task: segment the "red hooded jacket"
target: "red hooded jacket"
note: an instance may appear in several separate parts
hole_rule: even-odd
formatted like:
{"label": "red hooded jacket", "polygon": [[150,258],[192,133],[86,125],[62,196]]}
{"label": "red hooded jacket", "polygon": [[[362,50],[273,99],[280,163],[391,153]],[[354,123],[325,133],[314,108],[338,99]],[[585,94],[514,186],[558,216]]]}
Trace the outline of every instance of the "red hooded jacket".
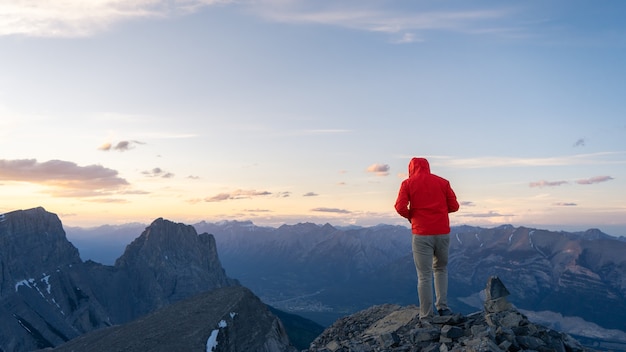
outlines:
{"label": "red hooded jacket", "polygon": [[450,233],[450,229],[448,213],[457,211],[459,206],[456,196],[450,185],[449,181],[430,172],[429,162],[423,158],[412,158],[409,164],[409,177],[402,182],[395,205],[396,211],[402,216],[410,220],[412,225],[412,233],[418,235],[433,235]]}

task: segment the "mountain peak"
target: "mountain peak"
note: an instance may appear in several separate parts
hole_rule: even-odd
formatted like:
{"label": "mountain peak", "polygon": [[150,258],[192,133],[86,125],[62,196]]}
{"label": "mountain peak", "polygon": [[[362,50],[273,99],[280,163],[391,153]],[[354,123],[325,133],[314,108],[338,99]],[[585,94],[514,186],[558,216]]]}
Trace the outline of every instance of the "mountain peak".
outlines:
{"label": "mountain peak", "polygon": [[174,222],[161,218],[157,218],[144,230],[142,234],[127,246],[125,252],[115,263],[115,267],[128,271],[130,278],[140,283],[137,287],[136,296],[145,298],[137,306],[140,313],[178,301],[195,293],[204,291],[218,287],[223,287],[238,284],[236,280],[228,278],[219,260],[214,236],[206,233],[198,235],[193,226]]}
{"label": "mountain peak", "polygon": [[[8,276],[25,276],[38,274],[42,271],[50,271],[60,267],[82,262],[81,261],[78,251],[67,239],[60,220],[57,215],[46,211],[43,207],[24,210],[18,210],[3,214],[0,218],[0,256],[5,264],[13,269]],[[23,260],[27,254],[29,260]]]}

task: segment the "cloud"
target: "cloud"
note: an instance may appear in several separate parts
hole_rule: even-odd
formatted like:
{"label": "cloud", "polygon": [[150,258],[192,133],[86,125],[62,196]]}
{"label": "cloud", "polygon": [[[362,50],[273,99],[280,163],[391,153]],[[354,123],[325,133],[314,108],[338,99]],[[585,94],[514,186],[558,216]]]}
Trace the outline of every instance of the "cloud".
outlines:
{"label": "cloud", "polygon": [[553,187],[558,186],[570,183],[567,181],[550,181],[540,180],[542,181],[530,182],[528,186],[532,188],[537,187],[541,188],[546,187]]}
{"label": "cloud", "polygon": [[400,38],[393,40],[393,43],[398,44],[406,44],[425,41],[423,39],[419,38],[418,39],[414,33],[403,33]]}
{"label": "cloud", "polygon": [[626,164],[625,158],[626,152],[620,151],[618,152],[603,152],[583,154],[578,154],[569,156],[538,158],[497,157],[490,156],[471,158],[453,158],[446,156],[430,156],[429,159],[437,160],[437,163],[444,166],[462,168],[484,168],[507,167],[551,166],[566,166],[616,164]]}
{"label": "cloud", "polygon": [[24,0],[20,1],[6,1],[0,2],[0,36],[13,35],[21,35],[39,37],[83,37],[93,35],[107,30],[115,24],[126,21],[140,19],[160,19],[192,13],[198,11],[201,7],[213,4],[229,2],[225,0],[192,0],[180,1],[158,0],[130,0],[126,1],[112,0],[75,0],[53,1]]}
{"label": "cloud", "polygon": [[343,209],[333,208],[319,207],[317,208],[311,209],[311,211],[318,212],[337,213],[343,214],[347,214],[351,213],[350,211]]}
{"label": "cloud", "polygon": [[476,204],[471,201],[463,201],[459,203],[461,204],[459,205],[470,207],[476,206]]}
{"label": "cloud", "polygon": [[389,175],[389,171],[390,169],[389,165],[385,164],[378,164],[376,163],[371,165],[365,170],[368,172],[376,174],[378,176],[385,176]]}
{"label": "cloud", "polygon": [[471,34],[499,34],[506,33],[511,34],[515,29],[509,27],[503,28],[493,21],[505,20],[510,16],[510,10],[445,10],[437,11],[427,10],[414,5],[412,9],[405,7],[401,11],[381,8],[375,8],[380,2],[359,1],[350,3],[330,1],[300,2],[294,1],[259,1],[254,9],[258,15],[271,21],[295,24],[314,24],[340,27],[370,32],[390,34],[397,38],[393,41],[397,43],[408,43],[422,40],[416,37],[415,32],[438,31],[453,32]]}
{"label": "cloud", "polygon": [[[229,193],[222,193],[215,195],[211,197],[207,197],[203,200],[206,202],[217,202],[229,200],[247,199],[255,197],[272,195],[272,192],[265,191],[247,190],[243,190],[239,189]],[[284,194],[289,192],[283,192]]]}
{"label": "cloud", "polygon": [[303,197],[311,197],[318,196],[318,194],[314,192],[308,192],[304,194],[303,193]]}
{"label": "cloud", "polygon": [[575,142],[573,146],[576,147],[577,147],[585,146],[585,140],[586,139],[582,138],[580,139],[579,139]]}
{"label": "cloud", "polygon": [[597,176],[586,179],[581,179],[576,181],[577,184],[586,185],[594,184],[609,181],[614,179],[613,177],[609,176]]}
{"label": "cloud", "polygon": [[73,0],[55,1],[23,0],[0,2],[0,36],[19,35],[38,37],[85,37],[106,31],[118,24],[129,21],[147,19],[161,20],[193,14],[210,5],[234,3],[237,7],[264,19],[276,22],[294,24],[310,24],[339,27],[357,30],[392,35],[394,43],[411,43],[423,40],[415,33],[431,31],[463,33],[472,35],[481,34],[502,34],[510,36],[520,32],[520,28],[509,26],[511,11],[496,9],[466,10],[439,10],[435,11],[417,6],[404,7],[400,10],[382,8],[380,2],[370,1],[341,2],[331,1],[293,1],[271,0],[246,1],[232,0],[186,0],[182,1],[160,0],[129,0],[125,1],[113,0]]}
{"label": "cloud", "polygon": [[151,170],[147,171],[143,171],[142,174],[148,177],[153,177],[170,178],[174,177],[174,174],[170,172],[167,172],[158,167],[156,167]]}
{"label": "cloud", "polygon": [[145,143],[138,141],[120,141],[114,146],[110,143],[108,142],[101,145],[98,149],[104,151],[108,151],[113,150],[122,152],[127,151],[134,148],[133,145],[136,144],[145,144]]}
{"label": "cloud", "polygon": [[482,218],[501,217],[507,217],[514,216],[516,215],[508,214],[502,214],[492,211],[490,211],[486,213],[477,213],[463,214],[459,214],[460,216],[478,218]]}
{"label": "cloud", "polygon": [[86,197],[97,196],[117,191],[129,185],[127,181],[119,176],[117,171],[98,165],[79,166],[73,162],[58,160],[52,160],[44,162],[39,162],[35,159],[20,159],[12,160],[0,159],[0,180],[39,184],[52,187],[51,194],[60,197]]}
{"label": "cloud", "polygon": [[245,209],[242,211],[246,212],[255,213],[264,213],[273,212],[272,210],[268,209]]}
{"label": "cloud", "polygon": [[553,204],[556,206],[575,206],[579,205],[577,203],[567,202],[558,202]]}

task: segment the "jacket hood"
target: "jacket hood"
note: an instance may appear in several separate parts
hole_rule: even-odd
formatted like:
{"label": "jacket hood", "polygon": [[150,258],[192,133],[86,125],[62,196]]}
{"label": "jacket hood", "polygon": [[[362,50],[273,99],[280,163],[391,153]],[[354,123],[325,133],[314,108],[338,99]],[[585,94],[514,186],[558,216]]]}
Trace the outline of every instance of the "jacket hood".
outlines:
{"label": "jacket hood", "polygon": [[429,162],[424,158],[415,158],[415,157],[411,159],[411,160],[408,167],[409,175],[409,177],[419,173],[426,173],[430,174],[430,169]]}

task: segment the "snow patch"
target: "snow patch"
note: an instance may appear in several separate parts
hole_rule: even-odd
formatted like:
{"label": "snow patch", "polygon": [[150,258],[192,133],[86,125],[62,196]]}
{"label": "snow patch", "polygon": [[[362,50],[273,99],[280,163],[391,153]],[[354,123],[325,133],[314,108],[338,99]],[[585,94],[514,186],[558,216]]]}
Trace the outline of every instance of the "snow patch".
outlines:
{"label": "snow patch", "polygon": [[480,246],[478,247],[483,247],[484,245],[484,244],[479,237],[478,233],[475,233],[475,238],[480,242]]}
{"label": "snow patch", "polygon": [[[206,347],[206,352],[213,352],[215,351],[218,344],[217,339],[220,329],[226,328],[228,325],[226,321],[227,320],[222,319],[218,324],[218,329],[214,329],[207,340]],[[234,312],[230,312],[230,318],[232,319],[238,314]]]}
{"label": "snow patch", "polygon": [[46,275],[44,272],[44,276],[40,281],[45,283],[47,285],[46,290],[48,294],[51,294],[51,284],[49,282],[50,275]]}
{"label": "snow patch", "polygon": [[219,331],[220,330],[216,329],[212,331],[211,334],[208,339],[206,345],[206,352],[214,352],[217,346],[217,338]]}
{"label": "snow patch", "polygon": [[32,288],[31,283],[32,285],[35,281],[35,279],[31,278],[30,279],[26,279],[19,281],[15,284],[15,291],[18,292],[18,288],[21,286],[25,286],[29,288]]}

